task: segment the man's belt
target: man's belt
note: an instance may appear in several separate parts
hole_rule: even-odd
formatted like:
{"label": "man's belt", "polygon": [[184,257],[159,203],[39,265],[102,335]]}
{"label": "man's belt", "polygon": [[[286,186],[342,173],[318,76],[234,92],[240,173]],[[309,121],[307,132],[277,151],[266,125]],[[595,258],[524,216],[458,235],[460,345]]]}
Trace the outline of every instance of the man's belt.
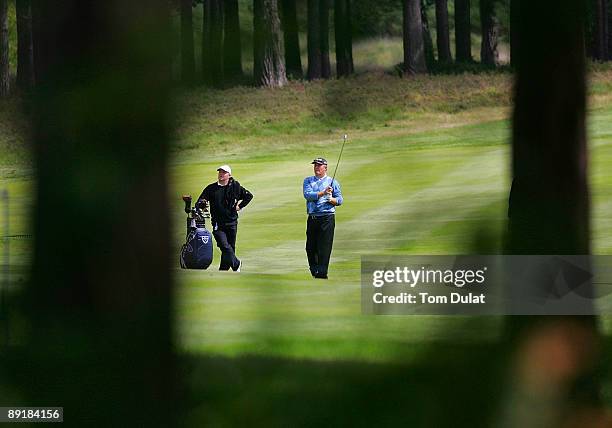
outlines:
{"label": "man's belt", "polygon": [[334,213],[323,213],[321,214],[309,214],[308,217],[312,219],[316,219],[325,218],[330,216],[334,216]]}

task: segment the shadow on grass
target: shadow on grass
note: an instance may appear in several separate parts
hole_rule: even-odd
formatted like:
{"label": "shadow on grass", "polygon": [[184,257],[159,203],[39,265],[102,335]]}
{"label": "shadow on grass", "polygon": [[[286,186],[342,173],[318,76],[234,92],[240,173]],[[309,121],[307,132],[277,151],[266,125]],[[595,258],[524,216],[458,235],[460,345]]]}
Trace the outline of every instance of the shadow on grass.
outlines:
{"label": "shadow on grass", "polygon": [[432,344],[418,361],[408,364],[302,360],[245,356],[235,358],[196,356],[185,357],[182,365],[186,372],[183,379],[189,379],[186,425],[193,426],[246,426],[262,425],[275,426],[394,426],[402,424],[413,427],[485,427],[495,425],[494,420],[501,397],[502,371],[504,359],[499,345],[464,345]]}

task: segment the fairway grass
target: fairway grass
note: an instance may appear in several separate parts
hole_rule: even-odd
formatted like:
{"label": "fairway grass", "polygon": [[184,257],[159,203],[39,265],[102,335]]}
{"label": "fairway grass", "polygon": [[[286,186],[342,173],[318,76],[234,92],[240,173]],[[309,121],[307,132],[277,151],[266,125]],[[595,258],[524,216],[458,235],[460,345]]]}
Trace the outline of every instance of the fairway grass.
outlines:
{"label": "fairway grass", "polygon": [[[208,272],[175,271],[180,285],[177,297],[178,336],[181,348],[192,354],[277,356],[302,359],[412,362],[433,344],[461,345],[494,343],[499,340],[503,320],[498,317],[361,316],[360,289],[360,257],[374,254],[494,254],[500,252],[504,233],[509,185],[509,123],[506,119],[491,120],[485,115],[481,120],[426,130],[387,133],[387,127],[351,137],[345,148],[338,175],[346,202],[337,211],[336,233],[328,282],[313,280],[309,275],[305,252],[305,205],[301,192],[302,178],[311,174],[310,160],[317,156],[327,157],[332,171],[342,142],[338,139],[321,144],[296,147],[293,154],[262,151],[260,145],[252,156],[247,146],[235,154],[231,164],[236,178],[256,196],[241,215],[237,247],[245,268],[241,274],[215,271],[220,256],[215,248],[215,261]],[[607,172],[612,166],[611,109],[596,109],[590,118],[593,215],[593,253],[612,254],[612,223],[609,219],[612,180]],[[181,163],[172,167],[171,174],[176,196],[187,191],[197,195],[203,185],[216,179],[215,168],[228,159],[222,155],[211,155],[208,162],[191,164]],[[174,199],[175,224],[182,225],[181,202],[178,196]],[[611,331],[607,317],[601,317],[606,332]],[[182,239],[183,229],[175,231],[176,243]]]}

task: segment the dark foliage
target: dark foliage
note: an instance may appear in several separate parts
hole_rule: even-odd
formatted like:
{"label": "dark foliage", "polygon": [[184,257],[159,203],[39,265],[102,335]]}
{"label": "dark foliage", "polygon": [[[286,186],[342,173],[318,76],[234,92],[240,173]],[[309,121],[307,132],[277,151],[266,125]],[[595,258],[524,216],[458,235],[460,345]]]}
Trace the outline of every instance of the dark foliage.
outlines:
{"label": "dark foliage", "polygon": [[354,0],[351,5],[352,11],[353,34],[358,38],[363,38],[377,36],[391,36],[402,37],[403,31],[401,9],[401,4],[396,0],[380,0],[376,1],[370,0]]}

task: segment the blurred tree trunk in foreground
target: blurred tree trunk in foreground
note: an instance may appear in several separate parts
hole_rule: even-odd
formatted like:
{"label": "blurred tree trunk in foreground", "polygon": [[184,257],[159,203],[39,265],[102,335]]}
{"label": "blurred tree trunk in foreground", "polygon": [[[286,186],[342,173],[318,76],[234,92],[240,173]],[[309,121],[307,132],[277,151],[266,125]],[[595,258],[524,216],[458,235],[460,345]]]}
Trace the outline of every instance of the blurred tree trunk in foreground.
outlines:
{"label": "blurred tree trunk in foreground", "polygon": [[403,0],[403,32],[404,68],[404,74],[408,76],[427,72],[425,57],[425,49],[423,37],[423,30],[421,18],[421,11],[420,0]]}
{"label": "blurred tree trunk in foreground", "polygon": [[[586,91],[585,86],[585,61],[583,32],[577,20],[584,14],[580,1],[563,0],[553,15],[555,21],[544,28],[536,25],[534,16],[543,8],[532,6],[530,10],[521,10],[520,38],[531,42],[521,47],[516,79],[513,131],[513,171],[514,183],[510,205],[511,249],[519,254],[589,254],[589,202],[587,180],[587,156],[585,122]],[[553,0],[541,0],[545,4]],[[571,14],[578,14],[575,19]]]}
{"label": "blurred tree trunk in foreground", "polygon": [[329,54],[329,13],[330,5],[329,0],[320,0],[319,10],[320,14],[320,36],[321,50],[320,48],[321,56],[321,77],[328,80],[331,76],[331,68]]}
{"label": "blurred tree trunk in foreground", "polygon": [[277,0],[254,0],[254,78],[257,85],[269,87],[279,87],[284,86],[287,82],[285,67],[285,62],[280,33],[280,22],[278,12]]}
{"label": "blurred tree trunk in foreground", "polygon": [[448,15],[448,7],[447,0],[436,0],[436,24],[438,59],[439,63],[452,63],[452,58],[450,47],[449,22]]}
{"label": "blurred tree trunk in foreground", "polygon": [[223,59],[224,75],[225,79],[237,81],[242,78],[243,71],[242,68],[242,51],[238,0],[222,0],[224,7],[224,17],[223,21],[224,25],[223,36]]}
{"label": "blurred tree trunk in foreground", "polygon": [[9,57],[9,42],[8,19],[8,0],[0,0],[0,98],[8,96],[10,91]]}
{"label": "blurred tree trunk in foreground", "polygon": [[353,73],[354,69],[352,53],[352,31],[350,5],[350,0],[334,0],[334,28],[335,40],[337,77],[344,77]]}
{"label": "blurred tree trunk in foreground", "polygon": [[301,59],[301,54],[299,44],[299,36],[296,5],[296,0],[282,0],[282,5],[281,9],[282,17],[281,22],[283,31],[285,52],[285,60],[287,76],[294,79],[303,79],[303,73]]}
{"label": "blurred tree trunk in foreground", "polygon": [[34,212],[34,251],[31,276],[23,296],[23,311],[29,325],[25,348],[20,354],[13,372],[25,401],[32,406],[64,406],[66,422],[74,426],[175,426],[176,404],[175,366],[172,345],[171,311],[173,296],[171,290],[166,163],[167,147],[166,110],[170,71],[169,9],[166,0],[150,0],[147,6],[126,1],[34,0],[39,19],[36,60],[38,75],[32,106],[32,132],[36,180],[36,204]]}
{"label": "blurred tree trunk in foreground", "polygon": [[457,62],[472,62],[471,45],[471,32],[470,9],[470,0],[455,0],[455,25],[456,59]]}
{"label": "blurred tree trunk in foreground", "polygon": [[194,50],[193,27],[193,0],[180,0],[181,24],[181,79],[184,84],[191,85],[194,83],[195,75],[195,57]]}
{"label": "blurred tree trunk in foreground", "polygon": [[495,0],[480,0],[480,15],[482,35],[481,46],[481,64],[489,66],[498,66],[499,58],[497,47],[498,43],[499,24],[495,12]]}
{"label": "blurred tree trunk in foreground", "polygon": [[[584,0],[541,0],[520,8],[519,25],[520,39],[530,41],[521,45],[516,69],[515,104],[513,123],[513,181],[509,204],[509,234],[507,254],[589,254],[589,197],[587,175],[585,55],[583,25],[585,5]],[[507,426],[532,426],[551,427],[566,426],[570,412],[577,413],[584,406],[591,408],[597,404],[598,386],[594,373],[597,360],[598,337],[595,316],[515,317],[508,318],[507,331],[508,339],[517,345],[514,408],[508,413],[512,422]],[[524,418],[530,416],[536,419],[545,416],[545,421],[538,425],[526,425]],[[537,402],[526,403],[525,397],[538,397]],[[531,409],[528,413],[523,412],[522,404]]]}
{"label": "blurred tree trunk in foreground", "polygon": [[33,86],[34,82],[33,45],[32,13],[30,0],[16,0],[17,46],[17,84],[23,90],[27,90]]}

